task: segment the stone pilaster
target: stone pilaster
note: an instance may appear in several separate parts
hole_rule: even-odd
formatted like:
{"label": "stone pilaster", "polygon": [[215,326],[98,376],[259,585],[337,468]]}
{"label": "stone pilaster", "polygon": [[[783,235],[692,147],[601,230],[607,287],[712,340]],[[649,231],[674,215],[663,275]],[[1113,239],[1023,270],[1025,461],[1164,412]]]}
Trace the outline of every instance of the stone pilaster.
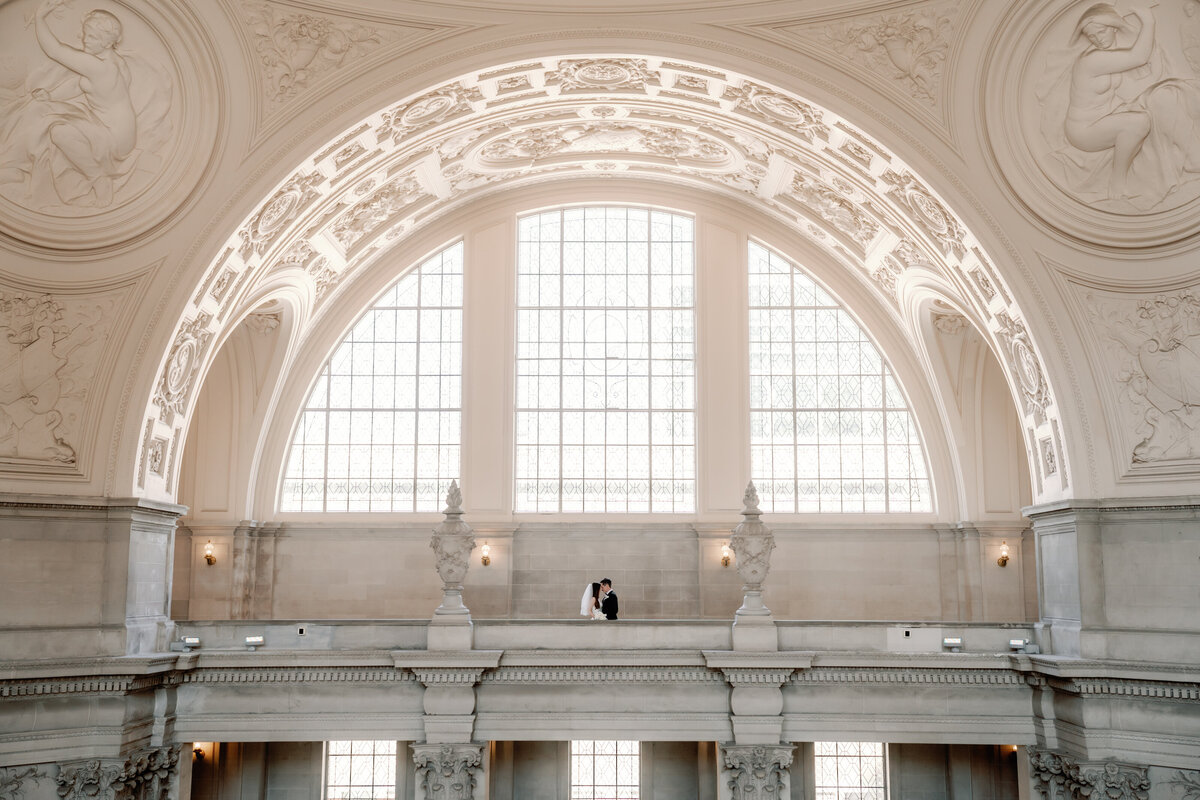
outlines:
{"label": "stone pilaster", "polygon": [[778,635],[770,609],[762,601],[762,585],[769,570],[771,552],[775,547],[773,532],[760,520],[759,497],[752,481],[747,487],[744,497],[743,521],[733,530],[729,544],[736,557],[737,568],[743,583],[744,600],[741,606],[736,612],[733,627],[733,650],[770,651],[778,650]]}
{"label": "stone pilaster", "polygon": [[436,567],[443,584],[443,600],[436,610],[430,624],[427,648],[431,650],[469,650],[473,643],[473,629],[469,611],[462,601],[463,582],[468,571],[471,553],[475,546],[473,531],[462,519],[462,495],[456,482],[452,483],[446,499],[445,520],[434,532],[430,544],[435,553]]}
{"label": "stone pilaster", "polygon": [[1030,780],[1038,798],[1042,800],[1131,800],[1148,800],[1150,789],[1147,767],[1122,763],[1114,760],[1099,762],[1079,762],[1065,755],[1029,748]]}
{"label": "stone pilaster", "polygon": [[730,790],[732,800],[778,800],[789,796],[789,768],[793,759],[794,745],[722,745],[722,777]]}
{"label": "stone pilaster", "polygon": [[479,776],[482,770],[483,744],[417,744],[411,745],[417,772],[417,783],[421,788],[427,800],[476,800],[476,791]]}

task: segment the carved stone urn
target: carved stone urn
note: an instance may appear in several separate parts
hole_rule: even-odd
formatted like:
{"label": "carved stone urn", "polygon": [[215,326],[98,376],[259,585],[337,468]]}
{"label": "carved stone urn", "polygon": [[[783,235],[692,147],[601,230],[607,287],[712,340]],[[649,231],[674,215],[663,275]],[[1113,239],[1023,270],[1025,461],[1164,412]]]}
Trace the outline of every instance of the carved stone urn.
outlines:
{"label": "carved stone urn", "polygon": [[743,582],[744,601],[735,614],[733,637],[735,650],[778,650],[778,642],[771,611],[763,604],[761,588],[769,570],[770,555],[775,547],[773,533],[760,519],[759,499],[754,484],[750,481],[744,495],[743,521],[733,530],[729,545],[735,554],[738,572]]}
{"label": "carved stone urn", "polygon": [[469,525],[462,520],[462,493],[454,480],[447,495],[444,521],[434,530],[430,545],[435,554],[436,568],[443,583],[443,600],[434,613],[429,632],[428,649],[470,649],[472,645],[472,626],[468,609],[462,599],[463,583],[469,568],[470,556],[475,546],[474,534]]}

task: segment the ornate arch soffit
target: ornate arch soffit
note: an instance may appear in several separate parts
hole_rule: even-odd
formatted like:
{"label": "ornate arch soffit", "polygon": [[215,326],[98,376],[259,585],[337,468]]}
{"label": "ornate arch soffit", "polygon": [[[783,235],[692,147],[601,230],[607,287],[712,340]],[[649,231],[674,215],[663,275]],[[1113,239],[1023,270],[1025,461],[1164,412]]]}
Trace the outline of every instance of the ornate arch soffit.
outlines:
{"label": "ornate arch soffit", "polygon": [[607,57],[570,56],[504,65],[449,81],[373,113],[303,161],[239,226],[207,268],[171,338],[145,406],[134,492],[168,498],[173,495],[183,429],[220,335],[261,283],[283,269],[312,282],[311,321],[341,284],[396,243],[455,207],[505,188],[584,175],[650,179],[696,186],[737,198],[801,233],[861,277],[900,319],[897,280],[913,267],[935,271],[984,321],[1020,404],[1039,500],[1062,496],[1068,485],[1057,402],[1014,296],[976,239],[949,207],[897,157],[832,112],[748,77],[700,65],[645,56]]}

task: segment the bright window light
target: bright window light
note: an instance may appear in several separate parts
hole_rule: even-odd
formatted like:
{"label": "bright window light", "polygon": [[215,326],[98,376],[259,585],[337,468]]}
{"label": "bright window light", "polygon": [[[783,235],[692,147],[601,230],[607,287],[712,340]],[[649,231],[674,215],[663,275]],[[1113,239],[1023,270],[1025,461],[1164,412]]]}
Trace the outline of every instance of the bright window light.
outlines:
{"label": "bright window light", "polygon": [[638,741],[571,741],[570,781],[570,800],[640,800],[640,750]]}
{"label": "bright window light", "polygon": [[326,787],[325,800],[394,800],[396,793],[396,769],[397,747],[395,741],[357,741],[331,741],[327,743]]}
{"label": "bright window light", "polygon": [[884,743],[875,742],[816,742],[814,748],[815,800],[887,800],[887,787]]}

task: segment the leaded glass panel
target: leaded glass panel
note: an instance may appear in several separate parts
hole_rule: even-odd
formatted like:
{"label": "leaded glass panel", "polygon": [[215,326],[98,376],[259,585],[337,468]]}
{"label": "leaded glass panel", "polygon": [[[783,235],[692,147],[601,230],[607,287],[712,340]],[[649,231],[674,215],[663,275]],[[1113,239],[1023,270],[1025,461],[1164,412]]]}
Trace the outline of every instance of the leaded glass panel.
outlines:
{"label": "leaded glass panel", "polygon": [[884,743],[872,742],[815,742],[814,747],[814,770],[815,796],[817,800],[887,800],[887,790],[885,748]]}
{"label": "leaded glass panel", "polygon": [[298,423],[289,453],[280,500],[280,511],[437,511],[452,479],[459,477],[462,367],[462,246],[459,242],[427,260],[399,280],[357,322],[335,350],[316,381]]}
{"label": "leaded glass panel", "polygon": [[570,762],[570,800],[640,800],[640,747],[637,741],[577,741],[571,741]]}
{"label": "leaded glass panel", "polygon": [[642,208],[594,207],[562,209],[528,216],[519,221],[517,297],[516,476],[514,509],[519,512],[685,513],[695,509],[695,406],[693,219]]}
{"label": "leaded glass panel", "polygon": [[332,741],[327,743],[327,754],[325,792],[325,800],[394,800],[396,793],[396,761],[397,753],[395,741]]}
{"label": "leaded glass panel", "polygon": [[778,255],[752,242],[749,247],[751,439],[751,468],[764,512],[932,512],[932,496],[922,444],[910,409],[880,351],[851,315],[811,278]]}

